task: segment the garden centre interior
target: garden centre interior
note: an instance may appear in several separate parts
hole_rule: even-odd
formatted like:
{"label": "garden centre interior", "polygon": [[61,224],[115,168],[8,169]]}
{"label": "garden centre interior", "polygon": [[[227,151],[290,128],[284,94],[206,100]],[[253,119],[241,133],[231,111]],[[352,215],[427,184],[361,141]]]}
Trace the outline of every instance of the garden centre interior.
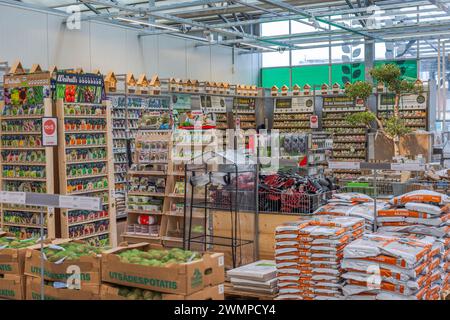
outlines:
{"label": "garden centre interior", "polygon": [[0,300],[448,300],[450,295],[450,0],[246,0],[242,1],[174,0],[0,0]]}

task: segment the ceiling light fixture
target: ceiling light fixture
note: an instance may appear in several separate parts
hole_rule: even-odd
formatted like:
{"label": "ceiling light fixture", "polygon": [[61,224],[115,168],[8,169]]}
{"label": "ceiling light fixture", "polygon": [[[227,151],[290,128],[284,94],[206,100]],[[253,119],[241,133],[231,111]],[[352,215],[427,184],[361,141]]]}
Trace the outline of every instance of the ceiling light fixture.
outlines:
{"label": "ceiling light fixture", "polygon": [[265,47],[249,43],[241,42],[241,45],[243,45],[251,47],[258,49],[267,50],[276,51],[278,50],[273,48],[267,47]]}
{"label": "ceiling light fixture", "polygon": [[114,19],[118,20],[128,22],[135,24],[138,24],[153,27],[159,28],[176,32],[180,32],[181,31],[177,28],[159,24],[146,22],[144,21],[131,19],[127,18],[117,17]]}

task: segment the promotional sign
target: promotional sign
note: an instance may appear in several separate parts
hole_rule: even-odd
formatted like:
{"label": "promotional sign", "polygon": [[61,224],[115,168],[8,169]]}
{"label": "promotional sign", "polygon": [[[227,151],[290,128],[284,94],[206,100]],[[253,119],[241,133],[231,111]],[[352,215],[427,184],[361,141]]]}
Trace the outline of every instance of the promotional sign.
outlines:
{"label": "promotional sign", "polygon": [[53,147],[58,145],[57,124],[57,118],[53,117],[43,117],[42,120],[42,145],[46,147]]}
{"label": "promotional sign", "polygon": [[177,110],[181,109],[186,110],[186,109],[190,110],[191,108],[191,97],[190,95],[182,94],[173,94],[172,97],[172,103],[173,109]]}
{"label": "promotional sign", "polygon": [[275,102],[275,112],[289,112],[292,108],[292,99],[288,98],[290,99],[276,99]]}
{"label": "promotional sign", "polygon": [[58,72],[56,78],[56,99],[62,99],[66,103],[89,103],[100,104],[104,98],[104,83],[103,76],[95,74],[85,74],[63,73]]}
{"label": "promotional sign", "polygon": [[[6,75],[4,78],[4,93],[5,111],[4,115],[16,115],[14,114],[8,114],[10,106],[43,105],[45,98],[49,98],[51,93],[50,86],[50,75],[47,71],[42,73],[19,75]],[[13,109],[11,112],[15,112]]]}
{"label": "promotional sign", "polygon": [[[422,93],[418,95],[416,94],[404,95],[402,96],[399,105],[399,110],[427,110],[427,93]],[[378,101],[378,111],[393,110],[395,102],[395,94],[391,93],[380,94]]]}
{"label": "promotional sign", "polygon": [[313,129],[318,129],[319,127],[319,119],[317,115],[312,115],[310,118],[310,128]]}
{"label": "promotional sign", "polygon": [[62,194],[59,198],[59,207],[62,208],[69,208],[73,209],[86,210],[101,211],[102,209],[102,203],[100,198],[88,197],[66,196],[62,196]]}
{"label": "promotional sign", "polygon": [[233,102],[233,107],[238,111],[254,111],[256,107],[256,99],[254,98],[235,98]]}
{"label": "promotional sign", "polygon": [[323,105],[324,111],[356,111],[360,110],[363,111],[364,107],[360,105],[355,105],[355,101],[351,98],[344,95],[338,95],[334,96],[327,96],[323,97]]}

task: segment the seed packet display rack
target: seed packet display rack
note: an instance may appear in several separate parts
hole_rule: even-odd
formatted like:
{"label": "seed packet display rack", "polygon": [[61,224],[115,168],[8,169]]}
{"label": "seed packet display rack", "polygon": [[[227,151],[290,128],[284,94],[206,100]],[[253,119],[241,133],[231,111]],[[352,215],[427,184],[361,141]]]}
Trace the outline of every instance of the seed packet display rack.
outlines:
{"label": "seed packet display rack", "polygon": [[314,90],[312,94],[303,92],[296,96],[290,96],[278,97],[274,99],[274,112],[272,129],[280,130],[280,133],[305,132],[311,132],[310,117],[315,114],[314,108],[315,102]]}
{"label": "seed packet display rack", "polygon": [[169,158],[171,142],[171,132],[147,132],[143,133],[139,133],[136,139],[136,147],[133,164],[128,173],[130,180],[130,187],[127,198],[127,228],[123,236],[124,240],[130,243],[138,243],[144,241],[159,244],[161,243],[162,230],[161,225],[168,198],[168,180],[167,176],[169,163]]}
{"label": "seed packet display rack", "polygon": [[[353,161],[360,162],[366,160],[367,152],[367,130],[364,125],[351,125],[344,119],[349,115],[365,111],[364,106],[361,101],[355,101],[345,96],[343,89],[338,92],[323,92],[323,112],[322,125],[323,131],[333,134],[333,150],[332,157],[334,161]],[[347,170],[343,169],[333,171],[336,177],[342,178],[356,176],[360,174],[361,170]]]}
{"label": "seed packet display rack", "polygon": [[[136,136],[139,132],[139,121],[143,116],[145,112],[160,111],[164,110],[169,112],[169,104],[167,101],[167,108],[159,109],[156,102],[160,101],[160,105],[164,105],[163,100],[169,100],[171,96],[165,95],[156,95],[129,93],[127,89],[121,93],[116,92],[107,94],[112,103],[113,135],[115,182],[115,192],[117,196],[117,218],[121,218],[126,217],[125,206],[119,205],[119,201],[125,203],[128,189],[127,181],[127,173],[132,162],[131,155],[133,155],[135,150],[135,142]],[[127,87],[125,82],[125,89]]]}
{"label": "seed packet display rack", "polygon": [[[103,211],[70,210],[61,209],[61,233],[63,238],[81,239],[96,245],[117,245],[116,224],[116,213],[113,188],[114,182],[112,127],[111,101],[104,101],[100,104],[88,103],[68,103],[59,98],[56,103],[58,122],[58,133],[60,140],[58,149],[60,173],[59,179],[61,195],[96,197],[102,198]],[[82,127],[75,127],[72,123],[87,123]]]}
{"label": "seed packet display rack", "polygon": [[[48,72],[42,72],[38,66],[28,74],[24,73],[19,62],[16,72],[5,76],[5,88],[8,92],[10,103],[6,104],[0,102],[0,115],[1,159],[0,182],[2,191],[29,191],[54,194],[54,174],[53,170],[54,152],[53,147],[42,147],[42,117],[52,116],[52,102],[50,98],[50,76]],[[33,206],[2,204],[1,209],[1,229],[25,238],[32,236],[39,236],[41,223],[40,212],[44,213],[44,225],[46,235],[51,238],[55,238],[55,213],[53,208],[44,208]],[[44,101],[39,101],[35,104],[30,104],[31,98],[36,99],[39,95]],[[18,99],[22,99],[25,94],[27,98],[18,104],[14,102]],[[15,79],[20,79],[21,87],[17,87]],[[17,144],[7,141],[16,139]],[[28,190],[32,188],[36,190]]]}

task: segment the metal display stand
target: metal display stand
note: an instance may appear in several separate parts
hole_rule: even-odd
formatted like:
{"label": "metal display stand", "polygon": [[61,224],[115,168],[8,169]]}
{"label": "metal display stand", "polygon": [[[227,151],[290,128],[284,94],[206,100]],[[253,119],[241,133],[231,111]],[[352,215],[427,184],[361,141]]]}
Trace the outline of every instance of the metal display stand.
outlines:
{"label": "metal display stand", "polygon": [[373,174],[374,197],[374,232],[378,231],[377,230],[377,202],[378,198],[377,185],[377,175],[379,170],[403,171],[414,172],[424,172],[426,169],[426,165],[418,163],[383,163],[361,162],[347,162],[331,161],[328,163],[329,169],[337,169],[360,170],[372,170]]}
{"label": "metal display stand", "polygon": [[54,208],[67,209],[90,210],[102,211],[102,202],[100,198],[83,197],[46,194],[22,192],[12,192],[0,191],[0,204],[15,204],[31,206],[40,206],[40,230],[41,272],[41,300],[45,300],[44,274],[45,276],[44,264],[45,260],[44,255],[44,230],[45,228],[43,223],[44,219],[44,207],[53,210]]}

